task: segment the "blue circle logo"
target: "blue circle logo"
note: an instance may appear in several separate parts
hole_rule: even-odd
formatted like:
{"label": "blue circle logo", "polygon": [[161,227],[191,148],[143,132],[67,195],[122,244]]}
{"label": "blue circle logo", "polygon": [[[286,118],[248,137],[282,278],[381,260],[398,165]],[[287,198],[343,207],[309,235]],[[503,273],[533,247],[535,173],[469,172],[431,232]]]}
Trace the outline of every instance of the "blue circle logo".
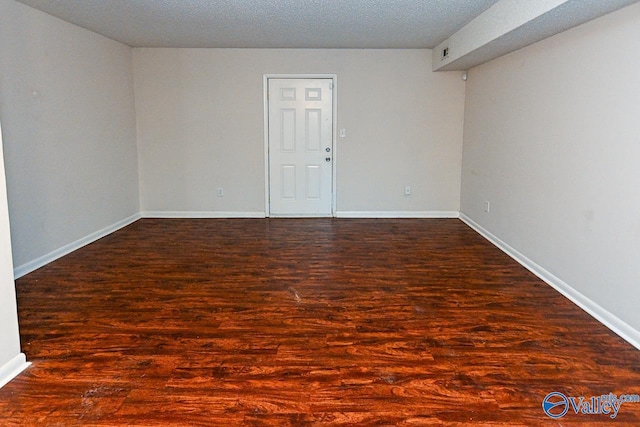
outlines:
{"label": "blue circle logo", "polygon": [[551,392],[543,398],[542,407],[544,412],[550,417],[556,419],[563,417],[567,413],[569,409],[569,402],[566,396],[559,392]]}

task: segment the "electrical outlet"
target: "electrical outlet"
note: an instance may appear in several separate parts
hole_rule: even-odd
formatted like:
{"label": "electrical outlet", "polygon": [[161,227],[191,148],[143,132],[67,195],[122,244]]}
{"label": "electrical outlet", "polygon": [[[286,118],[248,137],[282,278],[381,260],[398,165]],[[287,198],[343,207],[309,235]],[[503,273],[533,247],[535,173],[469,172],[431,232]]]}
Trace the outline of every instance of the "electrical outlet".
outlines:
{"label": "electrical outlet", "polygon": [[490,203],[489,201],[485,201],[484,211],[487,213],[491,212],[490,211]]}
{"label": "electrical outlet", "polygon": [[224,191],[222,187],[218,187],[217,190],[217,197],[223,197],[224,195]]}
{"label": "electrical outlet", "polygon": [[405,186],[404,191],[404,195],[411,195],[412,191],[412,190],[411,186]]}

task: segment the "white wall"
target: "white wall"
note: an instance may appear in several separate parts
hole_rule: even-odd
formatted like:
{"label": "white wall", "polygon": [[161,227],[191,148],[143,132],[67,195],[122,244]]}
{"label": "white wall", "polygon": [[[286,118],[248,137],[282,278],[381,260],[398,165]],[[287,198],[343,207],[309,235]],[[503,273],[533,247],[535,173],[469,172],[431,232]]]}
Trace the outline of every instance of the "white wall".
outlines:
{"label": "white wall", "polygon": [[2,146],[2,132],[0,128],[0,387],[17,373],[16,368],[24,367],[24,356],[20,352],[20,346],[16,300],[15,287],[13,277],[13,269],[7,200],[3,153]]}
{"label": "white wall", "polygon": [[0,0],[0,116],[3,122],[8,193],[15,266],[21,266],[101,229],[139,212],[135,115],[131,48],[10,0]]}
{"label": "white wall", "polygon": [[[264,212],[263,74],[280,73],[329,73],[338,75],[338,126],[348,130],[348,138],[337,140],[337,211],[459,211],[459,203],[464,87],[460,73],[431,73],[431,50],[281,50],[229,49],[134,49],[134,69],[138,134],[141,207],[143,211],[181,211]],[[413,186],[413,196],[402,195],[405,184]],[[224,198],[216,197],[216,187],[224,187]]]}
{"label": "white wall", "polygon": [[[475,222],[605,310],[640,332],[640,91],[638,43],[640,39],[640,4],[636,4],[471,70],[467,84],[465,116],[461,211]],[[489,214],[483,211],[485,199],[491,202]]]}

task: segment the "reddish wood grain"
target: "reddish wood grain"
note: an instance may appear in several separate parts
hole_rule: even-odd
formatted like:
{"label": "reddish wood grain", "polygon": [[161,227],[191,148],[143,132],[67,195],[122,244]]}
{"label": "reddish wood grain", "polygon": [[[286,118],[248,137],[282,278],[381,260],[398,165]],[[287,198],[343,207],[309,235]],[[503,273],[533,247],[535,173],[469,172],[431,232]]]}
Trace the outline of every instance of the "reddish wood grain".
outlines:
{"label": "reddish wood grain", "polygon": [[[640,392],[640,353],[457,220],[353,220],[319,219],[219,220],[166,220],[144,219],[17,280],[22,346],[34,366],[0,390],[0,424],[20,426],[207,425],[441,425],[445,424],[528,425],[554,422],[541,411],[542,398],[553,390],[576,396]],[[640,404],[623,404],[615,424],[640,425]],[[606,416],[568,414],[558,422],[563,424],[610,423]]]}

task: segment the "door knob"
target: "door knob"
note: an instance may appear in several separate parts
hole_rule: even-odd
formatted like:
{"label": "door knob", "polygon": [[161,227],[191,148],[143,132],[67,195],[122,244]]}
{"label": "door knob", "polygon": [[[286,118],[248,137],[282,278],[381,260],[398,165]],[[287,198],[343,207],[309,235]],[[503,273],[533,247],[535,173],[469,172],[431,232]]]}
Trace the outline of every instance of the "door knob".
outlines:
{"label": "door knob", "polygon": [[331,158],[330,157],[326,157],[325,160],[326,162],[330,162],[331,160]]}

